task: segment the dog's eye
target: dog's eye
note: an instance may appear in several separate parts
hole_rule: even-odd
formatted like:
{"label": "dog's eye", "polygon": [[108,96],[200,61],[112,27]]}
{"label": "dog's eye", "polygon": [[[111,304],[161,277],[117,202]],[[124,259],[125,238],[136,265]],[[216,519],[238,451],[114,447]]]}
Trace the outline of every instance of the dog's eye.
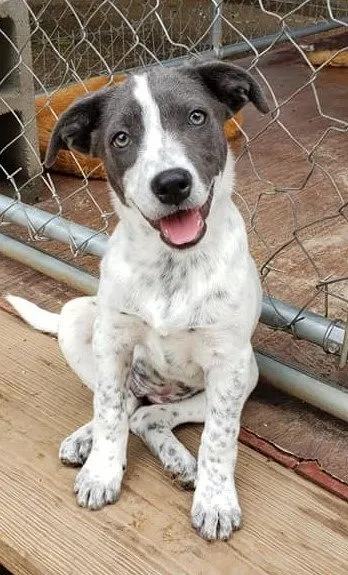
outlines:
{"label": "dog's eye", "polygon": [[204,124],[207,114],[203,111],[198,109],[192,111],[189,116],[189,123],[196,126]]}
{"label": "dog's eye", "polygon": [[126,132],[120,131],[114,137],[112,141],[113,146],[120,148],[124,148],[130,144],[131,139],[129,135]]}

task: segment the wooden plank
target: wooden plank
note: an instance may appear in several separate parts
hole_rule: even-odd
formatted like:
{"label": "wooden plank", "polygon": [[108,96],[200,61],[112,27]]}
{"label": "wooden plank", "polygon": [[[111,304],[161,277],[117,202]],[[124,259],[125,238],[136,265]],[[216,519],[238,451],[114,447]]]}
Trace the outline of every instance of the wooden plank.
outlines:
{"label": "wooden plank", "polygon": [[[91,396],[65,364],[54,339],[31,330],[15,317],[0,311],[0,359],[2,368],[0,378],[0,562],[16,575],[53,575],[170,574],[293,575],[313,575],[346,575],[348,560],[346,538],[348,530],[348,507],[345,503],[248,448],[241,446],[238,469],[238,485],[244,513],[244,528],[228,543],[208,543],[200,539],[190,526],[189,513],[192,495],[177,488],[166,476],[158,463],[139,440],[133,437],[130,442],[128,470],[121,499],[117,504],[94,513],[77,507],[71,490],[76,470],[63,467],[56,458],[60,440],[79,425],[87,421],[91,412]],[[200,430],[199,426],[188,426],[178,434],[192,450],[197,451]]]}

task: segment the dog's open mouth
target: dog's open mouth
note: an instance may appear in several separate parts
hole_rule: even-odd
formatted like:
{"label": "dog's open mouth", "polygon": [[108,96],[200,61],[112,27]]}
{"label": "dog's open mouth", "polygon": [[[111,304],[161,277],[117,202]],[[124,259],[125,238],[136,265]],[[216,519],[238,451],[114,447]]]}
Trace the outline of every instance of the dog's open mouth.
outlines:
{"label": "dog's open mouth", "polygon": [[182,247],[195,244],[200,239],[205,230],[204,229],[206,226],[199,208],[179,211],[167,217],[160,219],[158,223],[162,239],[173,246]]}
{"label": "dog's open mouth", "polygon": [[209,213],[212,199],[212,188],[205,204],[199,208],[195,208],[184,210],[180,210],[170,215],[155,221],[151,222],[154,227],[160,231],[161,239],[170,246],[182,249],[192,246],[199,242],[203,237],[206,231],[206,219]]}

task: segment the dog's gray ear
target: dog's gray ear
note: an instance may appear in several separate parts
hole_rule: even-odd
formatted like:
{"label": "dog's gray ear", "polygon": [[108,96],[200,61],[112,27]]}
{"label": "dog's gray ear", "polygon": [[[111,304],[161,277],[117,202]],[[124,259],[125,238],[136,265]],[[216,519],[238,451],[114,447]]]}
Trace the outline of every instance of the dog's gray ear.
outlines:
{"label": "dog's gray ear", "polygon": [[97,136],[103,102],[106,96],[106,90],[105,89],[86,95],[79,99],[74,103],[61,115],[56,124],[51,137],[44,162],[44,167],[48,170],[54,163],[57,155],[60,149],[64,149],[75,150],[93,156],[98,156],[97,143],[99,139]]}
{"label": "dog's gray ear", "polygon": [[269,112],[269,106],[261,88],[251,74],[242,68],[231,64],[217,61],[211,61],[209,62],[195,63],[192,67],[193,72],[199,75],[201,79],[209,90],[222,102],[227,105],[228,109],[233,113],[237,112],[249,101],[253,103],[257,109],[263,113]]}

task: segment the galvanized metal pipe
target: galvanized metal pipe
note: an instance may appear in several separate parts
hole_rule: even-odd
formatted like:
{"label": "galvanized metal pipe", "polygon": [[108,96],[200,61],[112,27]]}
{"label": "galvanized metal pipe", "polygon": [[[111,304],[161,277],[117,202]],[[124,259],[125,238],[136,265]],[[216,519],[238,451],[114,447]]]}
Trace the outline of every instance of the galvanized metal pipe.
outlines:
{"label": "galvanized metal pipe", "polygon": [[[223,59],[249,52],[256,48],[257,50],[264,49],[274,43],[275,44],[284,43],[289,41],[285,33],[278,32],[273,34],[251,39],[250,44],[247,42],[239,42],[225,46],[221,46],[219,50],[215,51],[217,57]],[[340,24],[332,21],[327,21],[302,27],[291,29],[290,34],[291,38],[295,39],[321,33],[336,28],[340,27]],[[343,21],[347,21],[344,18]]]}
{"label": "galvanized metal pipe", "polygon": [[266,381],[282,391],[298,398],[336,417],[348,422],[348,390],[336,387],[319,379],[280,360],[261,352],[256,352],[256,357],[261,377],[265,378]]}
{"label": "galvanized metal pipe", "polygon": [[63,261],[8,235],[0,234],[0,253],[7,257],[31,267],[36,270],[58,281],[63,282],[80,291],[89,295],[94,295],[98,288],[99,279],[71,264]]}
{"label": "galvanized metal pipe", "polygon": [[302,310],[295,306],[269,296],[264,295],[263,301],[261,321],[270,327],[284,331],[291,334],[299,339],[304,339],[321,347],[327,352],[339,355],[342,350],[345,334],[345,323],[339,320],[331,320],[318,314],[306,310]]}
{"label": "galvanized metal pipe", "polygon": [[221,2],[213,3],[212,9],[213,23],[211,33],[211,42],[212,48],[215,54],[218,54],[222,44],[222,18],[221,18],[223,7],[224,2],[221,0],[219,1]]}
{"label": "galvanized metal pipe", "polygon": [[341,369],[344,368],[347,362],[348,354],[348,316],[345,328],[344,338],[340,356],[340,359],[339,366]]}
{"label": "galvanized metal pipe", "polygon": [[62,217],[45,211],[31,205],[16,201],[11,198],[0,194],[0,207],[1,221],[10,222],[27,228],[29,223],[36,230],[40,230],[43,235],[70,245],[72,238],[76,246],[83,246],[83,252],[96,255],[102,257],[104,253],[108,237],[104,232],[98,233],[94,230],[70,221]]}

